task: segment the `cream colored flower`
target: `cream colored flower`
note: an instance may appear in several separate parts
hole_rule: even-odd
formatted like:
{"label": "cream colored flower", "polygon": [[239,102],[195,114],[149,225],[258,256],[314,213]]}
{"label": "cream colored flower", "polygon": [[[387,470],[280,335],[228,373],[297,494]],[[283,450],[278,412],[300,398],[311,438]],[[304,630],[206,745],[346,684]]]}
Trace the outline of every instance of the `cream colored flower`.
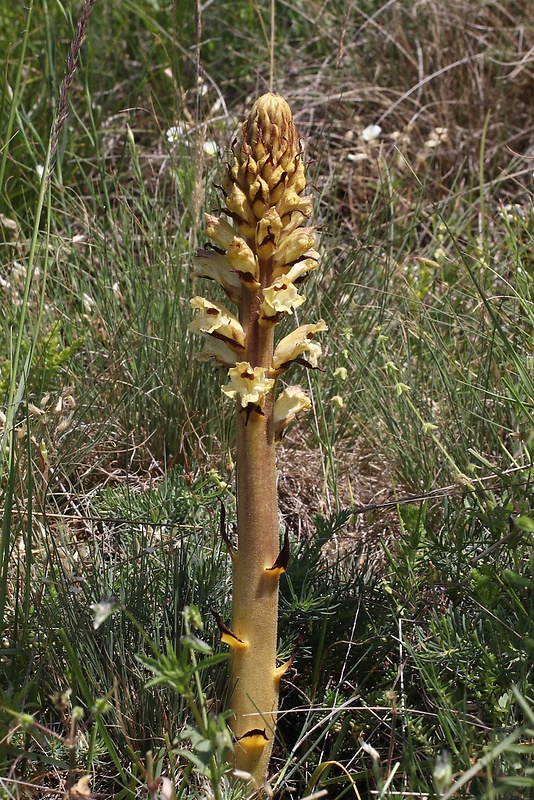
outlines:
{"label": "cream colored flower", "polygon": [[211,334],[216,333],[218,336],[243,346],[245,342],[245,334],[243,329],[237,318],[233,315],[221,304],[196,296],[191,299],[190,303],[193,309],[198,309],[201,313],[189,324],[188,329],[194,333],[204,333]]}
{"label": "cream colored flower", "polygon": [[[238,356],[235,350],[225,341],[207,335],[204,350],[196,355],[196,359],[203,362],[207,361],[212,357],[220,365],[228,368],[235,366]],[[244,348],[239,348],[242,352]]]}
{"label": "cream colored flower", "polygon": [[226,221],[210,214],[206,214],[207,229],[207,234],[219,247],[225,251],[229,248],[233,240],[238,234],[236,230]]}
{"label": "cream colored flower", "polygon": [[217,143],[213,140],[208,139],[204,142],[203,147],[204,153],[210,157],[215,157],[218,153],[218,147]]}
{"label": "cream colored flower", "polygon": [[238,215],[240,231],[246,236],[253,237],[255,232],[256,221],[251,209],[249,200],[246,194],[241,187],[234,183],[226,187],[226,204],[228,211],[233,215]]}
{"label": "cream colored flower", "polygon": [[243,282],[247,284],[248,288],[260,288],[260,283],[258,282],[259,274],[259,266],[257,258],[248,244],[241,237],[235,236],[226,252],[226,257],[233,270],[239,273],[239,276]]}
{"label": "cream colored flower", "polygon": [[283,278],[279,278],[269,287],[265,288],[263,294],[264,298],[261,308],[261,312],[263,316],[269,318],[285,312],[292,315],[294,308],[298,308],[305,301],[305,297],[298,294],[297,287],[291,282]]}
{"label": "cream colored flower", "polygon": [[282,222],[276,208],[270,208],[259,221],[256,227],[255,236],[256,249],[259,257],[263,259],[268,259],[274,254],[278,245],[282,228]]}
{"label": "cream colored flower", "polygon": [[252,367],[247,361],[237,362],[235,367],[229,370],[230,383],[222,387],[222,391],[230,398],[239,398],[241,407],[245,408],[250,404],[262,406],[267,395],[273,387],[275,382],[273,378],[266,378],[266,369],[263,367]]}
{"label": "cream colored flower", "polygon": [[313,209],[313,200],[312,196],[307,196],[301,197],[293,190],[288,190],[281,198],[277,204],[276,209],[282,221],[284,229],[284,233],[289,233],[302,224],[307,219],[311,217]]}
{"label": "cream colored flower", "polygon": [[283,277],[288,280],[294,282],[303,275],[316,269],[319,261],[319,255],[316,250],[310,249],[304,254],[305,258],[297,262],[291,266],[284,265],[273,270],[272,276],[273,280],[280,277]]}
{"label": "cream colored flower", "polygon": [[377,124],[373,124],[368,126],[362,131],[361,135],[364,142],[371,142],[379,138],[382,130],[381,126]]}
{"label": "cream colored flower", "polygon": [[307,361],[311,367],[318,367],[318,359],[322,351],[320,344],[312,341],[315,333],[328,330],[324,320],[321,320],[314,324],[302,325],[280,341],[275,350],[273,358],[273,366],[275,370],[281,369],[304,353],[308,353]]}
{"label": "cream colored flower", "polygon": [[337,409],[341,409],[343,408],[345,404],[343,398],[339,395],[335,395],[330,399],[330,403],[333,407]]}
{"label": "cream colored flower", "polygon": [[175,143],[181,140],[186,134],[187,130],[184,124],[178,122],[178,124],[169,128],[166,132],[166,137],[169,143]]}
{"label": "cream colored flower", "polygon": [[215,281],[221,285],[230,300],[237,304],[240,302],[242,293],[242,284],[238,276],[232,268],[226,256],[214,250],[203,249],[199,249],[193,261],[194,268],[192,274],[195,277],[204,277]]}
{"label": "cream colored flower", "polygon": [[339,367],[335,369],[334,373],[334,377],[339,380],[344,381],[347,379],[348,375],[347,369],[344,367]]}
{"label": "cream colored flower", "polygon": [[311,407],[311,402],[309,398],[303,390],[301,386],[289,386],[284,389],[275,402],[273,412],[275,440],[279,441],[285,428],[294,421],[297,415],[301,412],[308,411]]}
{"label": "cream colored flower", "polygon": [[102,623],[110,616],[121,607],[120,602],[114,598],[103,598],[100,602],[91,604],[89,607],[92,612],[93,610],[93,626],[95,630],[99,628]]}
{"label": "cream colored flower", "polygon": [[283,238],[275,252],[273,259],[273,268],[275,269],[284,265],[288,265],[298,261],[309,249],[313,247],[315,241],[314,228],[299,228]]}

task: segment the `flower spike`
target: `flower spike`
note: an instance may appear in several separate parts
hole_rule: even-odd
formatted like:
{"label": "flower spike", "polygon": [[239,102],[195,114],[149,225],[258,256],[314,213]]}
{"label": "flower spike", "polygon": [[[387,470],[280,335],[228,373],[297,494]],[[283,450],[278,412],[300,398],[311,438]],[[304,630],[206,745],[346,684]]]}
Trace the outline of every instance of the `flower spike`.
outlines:
{"label": "flower spike", "polygon": [[276,336],[278,323],[306,303],[299,286],[319,264],[313,227],[305,227],[312,216],[313,198],[303,194],[306,186],[302,148],[290,107],[283,98],[270,92],[258,98],[232,147],[233,157],[222,183],[225,207],[222,215],[206,214],[206,229],[213,249],[200,249],[194,262],[194,275],[216,281],[239,310],[235,316],[220,303],[195,296],[190,303],[198,314],[188,328],[206,339],[200,360],[211,359],[228,369],[228,379],[222,385],[222,393],[235,402],[237,437],[237,546],[231,549],[233,576],[232,621],[228,629],[214,611],[222,640],[230,645],[231,726],[235,737],[233,768],[250,773],[259,786],[264,783],[275,734],[280,678],[286,667],[276,667],[278,595],[279,578],[288,566],[289,542],[286,530],[283,547],[279,551],[279,524],[277,502],[275,444],[298,415],[312,405],[300,386],[288,386],[276,396],[277,379],[294,361],[316,369],[322,346],[313,337],[327,328],[324,321],[302,325],[285,337]]}

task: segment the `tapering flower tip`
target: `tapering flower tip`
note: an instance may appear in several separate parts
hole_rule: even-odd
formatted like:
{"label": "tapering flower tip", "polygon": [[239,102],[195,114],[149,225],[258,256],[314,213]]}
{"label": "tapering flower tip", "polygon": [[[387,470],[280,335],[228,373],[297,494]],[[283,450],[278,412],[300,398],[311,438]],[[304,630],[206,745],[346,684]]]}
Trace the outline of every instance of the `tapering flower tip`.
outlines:
{"label": "tapering flower tip", "polygon": [[[280,96],[269,93],[259,98],[254,105],[249,116],[242,126],[240,140],[234,147],[234,160],[223,183],[228,213],[237,225],[242,235],[249,239],[254,238],[257,221],[276,206],[283,228],[291,231],[311,215],[312,202],[310,197],[304,198],[299,197],[306,184],[299,139],[291,111],[286,101]],[[258,252],[259,258],[269,258],[270,254]]]}
{"label": "tapering flower tip", "polygon": [[313,341],[314,334],[319,332],[328,330],[324,320],[321,320],[314,324],[308,324],[299,327],[281,340],[274,351],[273,360],[273,369],[276,371],[282,371],[288,367],[290,362],[300,357],[303,353],[307,353],[307,361],[300,362],[314,368],[318,367],[318,359],[323,351],[320,344]]}
{"label": "tapering flower tip", "polygon": [[210,214],[206,214],[207,232],[208,236],[223,250],[226,251],[230,246],[234,238],[238,235],[236,229],[231,226],[228,222],[215,216]]}
{"label": "tapering flower tip", "polygon": [[271,157],[272,166],[276,168],[279,164],[284,169],[292,167],[296,157],[300,153],[299,139],[290,107],[284,98],[271,92],[261,96],[255,103],[243,128],[243,142],[248,144],[251,148],[254,159],[260,162],[265,154]]}
{"label": "tapering flower tip", "polygon": [[259,257],[266,259],[270,258],[276,250],[279,242],[282,229],[282,222],[278,213],[275,208],[271,208],[264,214],[262,219],[258,223],[255,230],[255,241],[256,251]]}
{"label": "tapering flower tip", "polygon": [[276,441],[280,440],[284,430],[293,422],[299,413],[308,411],[311,407],[311,402],[309,398],[303,390],[301,386],[287,386],[278,397],[274,405],[273,413],[274,419],[274,432]]}
{"label": "tapering flower tip", "polygon": [[222,339],[239,346],[243,348],[245,341],[245,334],[243,329],[237,318],[220,303],[210,301],[204,298],[196,296],[191,299],[190,303],[193,309],[198,309],[201,313],[189,324],[188,329],[194,333],[202,333],[211,334],[217,338]]}
{"label": "tapering flower tip", "polygon": [[266,369],[263,367],[252,367],[249,362],[243,361],[237,363],[234,368],[229,369],[230,383],[222,387],[222,391],[230,398],[238,398],[242,408],[246,408],[250,404],[262,407],[266,397],[273,387],[275,382],[274,379],[266,377]]}

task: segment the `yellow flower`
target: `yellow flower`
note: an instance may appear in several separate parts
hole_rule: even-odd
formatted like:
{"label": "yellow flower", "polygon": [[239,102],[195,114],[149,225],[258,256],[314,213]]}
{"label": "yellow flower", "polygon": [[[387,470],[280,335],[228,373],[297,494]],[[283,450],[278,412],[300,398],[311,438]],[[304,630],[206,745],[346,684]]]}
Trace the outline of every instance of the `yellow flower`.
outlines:
{"label": "yellow flower", "polygon": [[242,295],[242,284],[237,274],[232,269],[228,259],[222,254],[214,250],[203,249],[199,249],[193,262],[195,266],[191,276],[198,277],[204,277],[215,281],[221,285],[230,300],[238,305]]}
{"label": "yellow flower", "polygon": [[313,228],[299,228],[291,233],[280,242],[273,259],[273,268],[276,269],[297,262],[309,249],[313,247],[315,239]]}
{"label": "yellow flower", "polygon": [[[233,367],[236,363],[238,357],[235,349],[227,342],[207,335],[204,350],[196,355],[197,360],[204,362],[209,360],[210,358],[214,358],[217,364],[226,367]],[[244,347],[238,349],[243,352]]]}
{"label": "yellow flower", "polygon": [[311,407],[311,401],[300,386],[289,386],[284,389],[275,402],[273,412],[275,440],[279,441],[285,428],[294,421],[298,413],[304,411],[308,411]]}
{"label": "yellow flower", "polygon": [[265,212],[263,217],[258,223],[255,230],[255,238],[256,250],[260,258],[265,259],[270,259],[275,252],[278,245],[282,228],[282,223],[279,215],[274,207]]}
{"label": "yellow flower", "polygon": [[292,314],[293,308],[297,308],[305,302],[305,297],[298,294],[296,286],[291,282],[286,279],[279,278],[271,286],[264,289],[261,310],[263,316],[269,318],[285,312],[286,313]]}
{"label": "yellow flower", "polygon": [[273,280],[280,277],[283,277],[290,281],[294,282],[303,275],[316,269],[319,261],[319,255],[315,250],[311,249],[304,254],[305,258],[297,262],[290,266],[286,265],[283,265],[273,270],[272,276]]}
{"label": "yellow flower", "polygon": [[215,334],[219,338],[223,338],[244,347],[245,340],[245,333],[239,321],[221,304],[196,296],[189,301],[193,309],[199,309],[201,313],[189,324],[188,329],[194,333],[200,333]]}
{"label": "yellow flower", "polygon": [[301,326],[282,339],[275,349],[273,359],[273,368],[276,370],[285,369],[289,363],[297,358],[302,354],[306,352],[308,353],[307,363],[313,367],[318,367],[318,359],[322,351],[320,344],[312,341],[315,333],[328,330],[324,320],[321,320],[314,324],[309,324]]}
{"label": "yellow flower", "polygon": [[226,221],[210,214],[206,214],[207,230],[207,234],[219,247],[225,251],[229,248],[233,240],[238,234],[236,230]]}
{"label": "yellow flower", "polygon": [[313,209],[313,199],[311,195],[300,197],[294,190],[290,190],[285,193],[277,204],[276,209],[282,220],[285,232],[289,232],[300,225],[306,219],[311,217]]}
{"label": "yellow flower", "polygon": [[[249,116],[241,128],[240,140],[234,145],[234,160],[223,183],[228,211],[244,236],[252,240],[256,231],[256,223],[277,207],[278,215],[283,218],[283,227],[288,232],[299,225],[311,215],[311,199],[299,197],[306,185],[300,142],[289,106],[282,97],[272,94],[265,94],[257,100]],[[261,258],[269,258],[258,249],[256,254]],[[264,237],[255,243],[260,245]]]}
{"label": "yellow flower", "polygon": [[272,378],[266,378],[266,369],[263,367],[252,367],[249,362],[243,361],[237,363],[235,367],[229,370],[230,383],[222,387],[222,391],[230,398],[238,398],[242,407],[245,408],[250,404],[262,406],[267,395],[273,387],[275,382]]}
{"label": "yellow flower", "polygon": [[423,436],[424,435],[431,433],[432,433],[436,430],[438,430],[438,426],[429,422],[423,422],[422,427]]}
{"label": "yellow flower", "polygon": [[258,281],[259,275],[259,266],[257,258],[248,244],[241,237],[235,236],[232,241],[226,252],[226,257],[232,268],[239,274],[239,278],[247,285],[249,289],[255,289],[261,287]]}

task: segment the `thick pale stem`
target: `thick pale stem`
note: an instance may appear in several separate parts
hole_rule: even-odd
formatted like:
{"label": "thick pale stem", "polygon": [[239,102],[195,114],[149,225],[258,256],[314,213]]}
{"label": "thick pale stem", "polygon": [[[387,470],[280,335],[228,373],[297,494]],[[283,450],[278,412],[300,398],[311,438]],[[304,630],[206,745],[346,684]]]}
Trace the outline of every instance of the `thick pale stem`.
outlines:
{"label": "thick pale stem", "polygon": [[273,565],[278,554],[278,522],[274,444],[270,413],[263,416],[253,413],[245,425],[244,415],[239,416],[237,457],[238,475],[238,549],[233,561],[233,605],[232,632],[249,645],[246,649],[233,649],[230,675],[231,707],[235,714],[232,727],[237,739],[252,730],[265,730],[268,742],[257,741],[257,746],[245,739],[235,745],[235,759],[237,768],[248,771],[261,782],[265,776],[272,747],[278,701],[278,679],[275,674],[276,668],[278,598],[278,578],[265,570]]}
{"label": "thick pale stem", "polygon": [[234,712],[232,727],[236,736],[235,766],[251,774],[259,786],[265,779],[275,731],[278,700],[278,684],[284,668],[276,669],[278,577],[285,568],[288,554],[286,545],[279,555],[279,541],[274,440],[301,410],[307,409],[311,403],[299,387],[287,387],[277,401],[274,415],[275,378],[304,352],[310,352],[309,365],[316,366],[319,348],[309,341],[315,332],[326,329],[324,322],[302,326],[281,340],[273,353],[274,329],[284,314],[289,314],[303,303],[294,282],[316,267],[318,254],[313,250],[313,229],[298,230],[312,213],[312,196],[301,196],[306,184],[299,139],[290,108],[284,99],[269,92],[258,99],[244,124],[223,184],[227,213],[234,225],[208,214],[208,233],[217,246],[214,251],[199,251],[197,273],[218,281],[231,301],[239,306],[239,321],[222,305],[195,296],[190,304],[201,312],[189,328],[213,338],[202,355],[229,367],[229,383],[222,387],[224,394],[237,399],[237,488],[238,550],[233,555],[233,609],[231,631],[221,624],[224,639],[232,648],[229,704]]}
{"label": "thick pale stem", "polygon": [[[270,392],[264,404],[263,414],[238,411],[237,434],[238,549],[233,558],[233,605],[232,632],[249,647],[236,649],[232,653],[230,677],[230,706],[235,714],[231,727],[238,739],[251,731],[265,731],[267,742],[261,736],[245,737],[234,746],[236,768],[250,772],[260,784],[265,777],[272,748],[277,711],[279,678],[276,673],[278,597],[278,577],[267,571],[274,564],[279,551],[279,540],[275,452],[272,409],[274,392]],[[263,328],[258,324],[255,297],[247,292],[241,310],[247,330],[248,358],[254,366],[271,365],[273,340],[271,327]]]}

